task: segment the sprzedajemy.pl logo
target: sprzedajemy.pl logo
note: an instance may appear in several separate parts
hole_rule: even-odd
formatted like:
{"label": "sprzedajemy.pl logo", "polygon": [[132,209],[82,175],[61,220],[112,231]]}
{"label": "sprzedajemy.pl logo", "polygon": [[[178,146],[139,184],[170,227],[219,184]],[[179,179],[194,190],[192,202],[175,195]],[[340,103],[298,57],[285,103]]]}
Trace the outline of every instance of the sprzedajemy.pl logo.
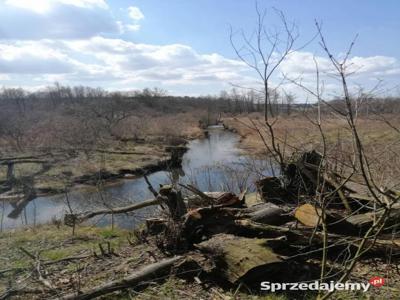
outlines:
{"label": "sprzedajemy.pl logo", "polygon": [[280,283],[274,283],[267,281],[261,282],[261,291],[268,291],[272,292],[289,290],[287,291],[305,291],[309,290],[314,291],[336,291],[346,290],[355,291],[360,290],[364,292],[368,291],[371,285],[375,287],[380,287],[384,285],[385,280],[381,277],[376,276],[371,278],[368,282],[363,282],[359,283],[355,282],[348,282],[342,283],[333,281],[327,282],[322,282],[317,281],[311,282]]}

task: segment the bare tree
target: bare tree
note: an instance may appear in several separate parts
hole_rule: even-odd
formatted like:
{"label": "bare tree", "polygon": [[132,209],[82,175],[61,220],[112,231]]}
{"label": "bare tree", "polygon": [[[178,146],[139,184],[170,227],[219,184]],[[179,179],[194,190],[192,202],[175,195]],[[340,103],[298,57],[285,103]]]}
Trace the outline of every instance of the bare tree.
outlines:
{"label": "bare tree", "polygon": [[[280,26],[267,27],[266,23],[267,11],[266,9],[261,10],[256,2],[257,24],[255,30],[249,35],[242,30],[235,32],[231,29],[230,38],[231,44],[238,58],[258,75],[262,83],[262,87],[261,91],[264,95],[264,118],[265,124],[271,143],[270,152],[283,170],[284,166],[284,157],[280,144],[276,139],[273,127],[277,120],[273,120],[276,115],[278,96],[277,89],[279,85],[272,88],[271,82],[271,78],[278,68],[293,51],[303,48],[304,45],[295,50],[295,45],[299,37],[297,25],[293,21],[288,21],[284,13],[277,9],[273,8],[275,15],[279,18]],[[235,39],[238,34],[240,38],[240,43]]]}
{"label": "bare tree", "polygon": [[20,115],[24,114],[26,109],[26,105],[25,101],[26,93],[22,88],[3,88],[2,94],[2,98],[6,99],[13,102],[17,106],[18,112]]}
{"label": "bare tree", "polygon": [[289,117],[292,111],[292,106],[295,100],[295,95],[291,93],[285,92],[284,93],[284,97],[281,98],[283,99],[285,106],[286,104],[286,113]]}
{"label": "bare tree", "polygon": [[[230,38],[231,44],[238,58],[257,73],[263,84],[264,100],[264,114],[265,122],[269,124],[269,116],[274,117],[274,112],[272,111],[271,92],[271,77],[284,60],[294,51],[295,44],[299,37],[297,25],[293,22],[288,21],[284,13],[274,8],[273,10],[280,21],[281,27],[275,27],[267,28],[266,23],[267,9],[260,10],[256,3],[257,24],[253,33],[246,35],[243,30],[235,33],[231,28]],[[234,39],[239,33],[241,44]]]}

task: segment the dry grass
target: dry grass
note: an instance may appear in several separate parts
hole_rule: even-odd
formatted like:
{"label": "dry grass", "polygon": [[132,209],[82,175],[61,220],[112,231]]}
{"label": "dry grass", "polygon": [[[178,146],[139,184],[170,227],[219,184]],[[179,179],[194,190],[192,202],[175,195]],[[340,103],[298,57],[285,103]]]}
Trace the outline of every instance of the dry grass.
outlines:
{"label": "dry grass", "polygon": [[[165,152],[164,145],[151,143],[138,144],[134,142],[115,142],[114,147],[105,149],[100,148],[98,149],[119,152],[125,152],[128,154],[104,153],[93,151],[76,151],[72,154],[66,153],[56,157],[48,157],[44,159],[49,164],[48,168],[41,172],[44,167],[44,163],[26,163],[16,164],[14,174],[17,180],[21,179],[27,176],[34,176],[34,187],[38,189],[47,190],[64,190],[66,186],[73,184],[74,180],[85,175],[94,175],[101,170],[113,174],[117,174],[122,170],[133,170],[142,168],[149,164],[155,164],[160,160],[169,159],[169,154]],[[7,166],[0,166],[0,180],[6,180]]]}
{"label": "dry grass", "polygon": [[[322,145],[321,141],[321,137],[317,127],[312,124],[309,119],[299,115],[294,115],[291,117],[282,117],[277,119],[274,128],[277,138],[283,142],[286,139],[288,147],[292,149],[306,147],[318,148]],[[358,125],[364,145],[368,147],[374,147],[397,142],[400,135],[383,122],[378,120],[359,118]],[[261,115],[257,114],[234,118],[230,118],[224,119],[224,123],[230,128],[235,128],[242,138],[243,146],[255,154],[259,153],[263,153],[263,143],[255,130],[252,127],[251,119],[261,128],[263,127],[263,120]],[[322,125],[329,145],[332,145],[338,142],[351,143],[351,133],[345,120],[334,118],[325,118]],[[396,116],[390,116],[391,120],[400,128],[400,120],[394,118]]]}
{"label": "dry grass", "polygon": [[[94,175],[101,170],[113,174],[119,174],[121,170],[132,170],[139,169],[151,164],[155,164],[159,161],[168,159],[170,154],[165,152],[165,146],[172,144],[175,145],[185,143],[186,140],[198,137],[203,134],[198,125],[199,116],[200,112],[159,115],[149,115],[145,117],[132,117],[125,120],[114,130],[121,139],[113,137],[106,139],[100,139],[90,144],[86,142],[77,140],[75,145],[64,144],[58,151],[59,140],[50,134],[46,136],[47,141],[43,144],[50,144],[57,150],[51,151],[57,156],[50,156],[42,158],[50,167],[46,170],[43,163],[26,163],[16,164],[14,172],[17,180],[29,176],[34,176],[34,186],[42,190],[48,190],[59,191],[72,184],[76,178],[86,175]],[[44,150],[40,149],[41,143],[26,148],[20,153],[10,148],[2,147],[2,157],[18,157],[42,154]],[[0,164],[0,181],[6,180],[7,166]],[[109,153],[100,152],[95,150],[108,151]],[[63,127],[67,132],[69,127]],[[118,152],[125,152],[119,155]]]}
{"label": "dry grass", "polygon": [[[365,151],[371,163],[371,167],[376,175],[385,174],[386,181],[389,178],[399,178],[400,176],[400,134],[384,122],[376,118],[370,117],[371,118],[360,117],[357,122],[359,133],[364,146]],[[274,131],[277,139],[281,145],[281,149],[285,148],[286,156],[298,150],[308,150],[316,149],[321,151],[322,147],[322,141],[321,136],[317,127],[311,123],[309,119],[301,115],[293,115],[289,117],[281,117],[277,119],[274,127]],[[257,131],[251,128],[253,126],[251,120],[259,127],[268,144],[271,140],[263,125],[263,118],[259,113],[246,116],[242,116],[237,118],[228,118],[223,121],[228,127],[236,130],[241,137],[241,147],[247,152],[256,155],[266,155],[266,148]],[[350,130],[345,120],[333,117],[327,117],[322,120],[322,126],[327,142],[327,147],[331,157],[336,156],[340,153],[345,159],[349,159],[352,152],[353,143]],[[386,115],[385,118],[398,128],[400,128],[400,120],[394,115]],[[390,185],[391,182],[380,182],[384,185]]]}

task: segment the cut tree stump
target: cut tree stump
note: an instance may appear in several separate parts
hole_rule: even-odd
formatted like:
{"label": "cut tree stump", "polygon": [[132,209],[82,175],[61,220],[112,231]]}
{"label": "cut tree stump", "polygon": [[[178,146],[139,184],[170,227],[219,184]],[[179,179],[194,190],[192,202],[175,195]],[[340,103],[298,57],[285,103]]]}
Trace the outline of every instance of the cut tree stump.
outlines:
{"label": "cut tree stump", "polygon": [[186,205],[184,202],[181,192],[174,189],[172,185],[164,185],[160,187],[159,192],[159,196],[156,198],[161,200],[164,204],[166,204],[169,210],[171,218],[177,221],[181,219],[181,218],[187,211]]}
{"label": "cut tree stump", "polygon": [[[356,235],[360,234],[360,230],[353,224],[348,221],[345,217],[333,214],[327,211],[325,212],[326,224],[329,232],[338,233],[346,235]],[[322,210],[308,203],[306,203],[298,207],[295,211],[294,217],[302,224],[308,227],[317,227],[322,226],[322,220],[321,218],[322,214]]]}
{"label": "cut tree stump", "polygon": [[256,205],[262,203],[264,203],[261,196],[258,192],[253,192],[255,193],[249,193],[245,195],[244,201],[247,207],[252,207],[250,206]]}
{"label": "cut tree stump", "polygon": [[297,208],[294,215],[296,219],[304,225],[308,227],[316,227],[320,225],[321,223],[321,217],[320,217],[322,213],[321,209],[317,208],[310,204],[304,204]]}

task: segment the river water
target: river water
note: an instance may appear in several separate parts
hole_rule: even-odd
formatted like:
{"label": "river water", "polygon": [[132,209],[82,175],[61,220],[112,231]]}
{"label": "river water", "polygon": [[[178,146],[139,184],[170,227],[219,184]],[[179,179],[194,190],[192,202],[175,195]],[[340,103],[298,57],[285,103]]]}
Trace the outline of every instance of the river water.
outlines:
{"label": "river water", "polygon": [[[190,141],[188,145],[189,150],[183,155],[182,168],[169,171],[160,171],[147,176],[155,189],[161,184],[179,183],[193,184],[203,191],[228,191],[239,192],[247,187],[249,191],[255,190],[254,181],[264,175],[270,175],[270,168],[265,161],[251,159],[241,154],[238,148],[239,137],[235,134],[217,127],[209,127],[209,138]],[[7,217],[14,208],[12,202],[0,202],[1,216],[0,214],[1,229],[9,229],[46,223],[63,218],[64,214],[69,212],[69,206],[74,213],[102,208],[123,206],[153,198],[143,178],[121,180],[101,187],[77,188],[72,190],[67,194],[39,197],[31,201],[16,218]],[[111,220],[110,215],[97,218],[91,221],[92,225],[103,226],[114,224],[124,228],[131,229],[148,217],[157,213],[157,208],[151,207],[127,214],[117,215]]]}

